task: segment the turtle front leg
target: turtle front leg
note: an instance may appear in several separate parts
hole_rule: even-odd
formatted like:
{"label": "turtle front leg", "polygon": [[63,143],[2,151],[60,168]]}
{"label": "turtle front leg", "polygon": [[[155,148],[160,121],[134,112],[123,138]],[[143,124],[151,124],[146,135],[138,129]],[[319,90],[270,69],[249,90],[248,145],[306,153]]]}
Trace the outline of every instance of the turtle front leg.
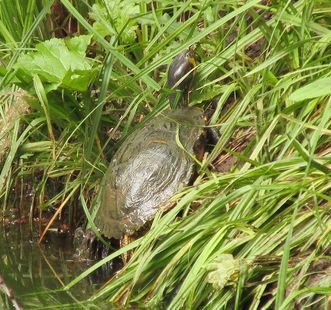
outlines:
{"label": "turtle front leg", "polygon": [[206,132],[207,144],[214,146],[216,145],[220,137],[220,133],[218,128],[214,127],[206,127]]}
{"label": "turtle front leg", "polygon": [[79,260],[95,260],[96,258],[97,246],[97,239],[95,233],[91,230],[90,229],[84,230],[80,227],[75,230],[74,240],[74,244],[75,252],[74,257]]}

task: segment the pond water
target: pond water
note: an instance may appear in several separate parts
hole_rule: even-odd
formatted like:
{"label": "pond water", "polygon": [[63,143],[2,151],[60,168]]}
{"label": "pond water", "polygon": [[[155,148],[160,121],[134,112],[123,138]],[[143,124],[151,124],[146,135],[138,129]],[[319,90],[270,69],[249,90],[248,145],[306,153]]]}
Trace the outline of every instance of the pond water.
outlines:
{"label": "pond water", "polygon": [[44,243],[38,246],[37,239],[37,235],[31,231],[38,231],[35,229],[31,229],[29,223],[17,223],[17,220],[6,224],[0,216],[0,309],[94,309],[109,309],[109,304],[108,306],[78,302],[85,300],[94,293],[100,284],[97,278],[92,276],[81,281],[68,292],[60,290],[67,284],[82,272],[87,266],[74,260],[73,257],[74,252],[71,239],[66,236],[62,236],[55,232],[50,232]]}

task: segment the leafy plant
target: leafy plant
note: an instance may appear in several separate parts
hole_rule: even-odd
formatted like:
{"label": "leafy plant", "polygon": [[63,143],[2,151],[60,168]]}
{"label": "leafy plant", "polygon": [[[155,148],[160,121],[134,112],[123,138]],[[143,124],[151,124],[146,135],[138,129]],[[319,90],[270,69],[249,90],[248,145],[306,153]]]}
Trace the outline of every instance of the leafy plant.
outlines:
{"label": "leafy plant", "polygon": [[43,82],[45,82],[45,87],[47,91],[55,90],[60,87],[71,90],[75,90],[83,92],[87,90],[89,86],[95,77],[97,71],[91,60],[86,57],[85,53],[91,39],[89,35],[82,35],[67,40],[54,38],[36,45],[36,51],[21,55],[18,59],[14,67],[17,71],[15,75],[24,83],[23,86],[30,86],[34,75],[38,75]]}
{"label": "leafy plant", "polygon": [[120,0],[107,0],[103,1],[99,1],[93,5],[90,13],[90,17],[94,20],[93,27],[99,34],[105,37],[108,36],[114,36],[123,44],[129,44],[134,42],[137,38],[136,31],[138,31],[138,22],[136,18],[140,11],[139,1],[127,0],[122,1]]}

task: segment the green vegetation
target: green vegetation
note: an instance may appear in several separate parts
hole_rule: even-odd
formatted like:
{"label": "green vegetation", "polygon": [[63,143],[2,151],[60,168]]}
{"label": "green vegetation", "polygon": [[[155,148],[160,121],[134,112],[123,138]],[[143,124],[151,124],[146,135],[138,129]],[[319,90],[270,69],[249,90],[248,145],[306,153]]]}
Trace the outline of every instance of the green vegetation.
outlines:
{"label": "green vegetation", "polygon": [[77,210],[83,209],[89,226],[94,226],[91,220],[99,203],[100,181],[113,153],[129,134],[144,122],[169,106],[164,88],[166,81],[166,67],[180,51],[193,45],[200,58],[190,103],[209,108],[211,115],[209,125],[219,128],[221,136],[217,144],[199,165],[199,176],[194,185],[180,193],[169,202],[170,210],[157,215],[146,235],[99,262],[66,286],[68,290],[100,265],[134,248],[132,259],[110,282],[89,299],[95,300],[173,309],[288,309],[298,305],[309,309],[317,304],[326,309],[331,290],[330,264],[331,190],[331,4],[329,0],[267,1],[175,1],[62,0],[58,2],[42,0],[13,1],[5,0],[0,3],[0,58],[1,114],[22,99],[21,88],[26,92],[26,103],[32,108],[20,118],[14,117],[9,137],[5,130],[7,153],[0,175],[0,192],[3,209],[8,208],[10,202],[31,196],[31,209],[36,208],[42,213],[54,207],[57,211],[47,227],[55,226],[54,221],[60,213],[71,223]]}

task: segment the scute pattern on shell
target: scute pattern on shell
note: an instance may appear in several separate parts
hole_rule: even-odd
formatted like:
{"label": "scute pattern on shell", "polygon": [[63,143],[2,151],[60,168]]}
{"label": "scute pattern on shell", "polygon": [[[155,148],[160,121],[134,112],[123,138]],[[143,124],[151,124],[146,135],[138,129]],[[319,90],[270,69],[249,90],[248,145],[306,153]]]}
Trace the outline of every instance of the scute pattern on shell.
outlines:
{"label": "scute pattern on shell", "polygon": [[[194,145],[202,134],[204,125],[203,114],[200,109],[187,107],[173,111],[164,113],[148,122],[141,128],[132,133],[124,142],[115,154],[103,180],[103,188],[101,205],[95,220],[95,224],[105,236],[119,239],[124,235],[131,235],[148,221],[154,217],[157,210],[183,186],[188,184],[194,168]],[[181,143],[185,151],[175,142],[177,134]]]}

